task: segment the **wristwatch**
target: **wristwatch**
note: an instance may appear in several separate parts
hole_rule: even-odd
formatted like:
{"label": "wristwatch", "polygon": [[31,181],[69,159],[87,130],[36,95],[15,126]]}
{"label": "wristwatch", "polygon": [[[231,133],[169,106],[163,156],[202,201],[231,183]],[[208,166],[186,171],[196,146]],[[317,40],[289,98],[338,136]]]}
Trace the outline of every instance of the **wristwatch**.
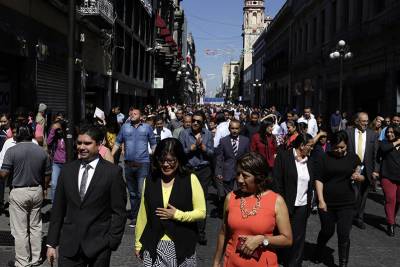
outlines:
{"label": "wristwatch", "polygon": [[268,239],[265,238],[262,243],[262,244],[264,247],[268,247],[269,243]]}

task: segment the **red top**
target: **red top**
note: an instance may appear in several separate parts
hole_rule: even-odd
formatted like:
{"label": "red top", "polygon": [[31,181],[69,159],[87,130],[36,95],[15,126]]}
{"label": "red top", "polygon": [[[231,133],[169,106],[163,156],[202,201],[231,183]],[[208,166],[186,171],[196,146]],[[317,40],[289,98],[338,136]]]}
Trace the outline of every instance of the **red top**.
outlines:
{"label": "red top", "polygon": [[[278,267],[277,256],[273,249],[265,249],[257,262],[254,258],[242,258],[239,253],[236,253],[236,248],[239,236],[254,235],[259,235],[272,236],[276,225],[276,220],[275,205],[278,194],[272,191],[267,191],[261,198],[260,208],[257,210],[257,214],[243,219],[240,208],[240,199],[233,191],[230,197],[228,205],[227,224],[229,229],[230,237],[227,244],[224,260],[224,267],[242,267],[246,266],[253,267],[267,267]],[[256,197],[253,195],[245,198],[246,202],[245,209],[250,210],[256,205]]]}
{"label": "red top", "polygon": [[260,153],[265,159],[267,163],[270,168],[273,168],[275,159],[275,155],[277,154],[277,143],[275,138],[276,137],[272,135],[270,136],[266,136],[266,144],[265,144],[261,141],[260,134],[256,132],[251,139],[251,143],[250,148],[251,151]]}

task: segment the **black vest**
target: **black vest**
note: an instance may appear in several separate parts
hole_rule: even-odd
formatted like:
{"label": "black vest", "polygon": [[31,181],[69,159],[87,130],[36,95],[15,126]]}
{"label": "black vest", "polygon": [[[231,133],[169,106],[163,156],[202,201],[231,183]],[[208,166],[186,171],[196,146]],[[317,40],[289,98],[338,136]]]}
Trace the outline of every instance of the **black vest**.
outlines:
{"label": "black vest", "polygon": [[[164,207],[163,203],[162,186],[161,178],[155,179],[146,179],[146,183],[144,195],[147,217],[147,223],[140,240],[142,244],[142,252],[146,250],[149,252],[153,262],[156,258],[156,252],[157,246],[162,237],[166,234],[171,238],[175,246],[178,266],[187,258],[191,256],[195,253],[195,249],[198,238],[198,233],[196,221],[193,223],[181,222],[174,220],[160,220],[155,212],[157,208]],[[191,181],[190,174],[182,177],[176,177],[172,189],[169,201],[169,203],[177,209],[184,212],[193,210]]]}

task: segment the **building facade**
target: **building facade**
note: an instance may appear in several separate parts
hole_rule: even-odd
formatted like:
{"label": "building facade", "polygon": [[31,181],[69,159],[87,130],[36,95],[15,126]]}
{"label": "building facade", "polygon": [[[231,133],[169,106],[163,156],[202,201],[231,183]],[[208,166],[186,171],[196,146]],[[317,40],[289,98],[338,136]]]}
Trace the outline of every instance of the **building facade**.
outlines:
{"label": "building facade", "polygon": [[251,105],[260,104],[255,102],[255,88],[253,88],[254,73],[253,72],[253,59],[254,51],[253,47],[254,45],[271,21],[271,17],[265,15],[265,10],[264,1],[254,1],[246,0],[244,5],[243,12],[243,30],[242,34],[243,40],[243,63],[242,78],[243,76],[242,86],[240,94],[242,97],[242,102]]}
{"label": "building facade", "polygon": [[329,55],[335,48],[339,40],[345,40],[354,56],[350,59],[344,61],[343,90],[343,110],[355,112],[363,109],[372,115],[381,114],[389,114],[400,111],[399,87],[400,83],[400,2],[392,0],[359,0],[355,1],[347,0],[337,0],[313,1],[299,0],[297,1],[287,1],[273,21],[266,34],[265,62],[266,98],[267,103],[276,105],[280,108],[294,107],[300,110],[305,106],[312,106],[315,113],[328,114],[338,108],[339,98],[340,61],[330,59]]}

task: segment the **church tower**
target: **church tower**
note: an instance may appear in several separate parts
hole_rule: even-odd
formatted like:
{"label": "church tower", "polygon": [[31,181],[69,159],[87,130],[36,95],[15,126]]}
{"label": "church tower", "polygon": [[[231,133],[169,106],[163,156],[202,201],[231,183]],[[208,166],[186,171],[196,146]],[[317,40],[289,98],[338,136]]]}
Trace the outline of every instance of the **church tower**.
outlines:
{"label": "church tower", "polygon": [[270,19],[265,20],[265,13],[264,0],[245,0],[245,4],[243,10],[243,24],[242,28],[243,30],[242,34],[243,38],[243,43],[244,71],[252,64],[252,47],[255,42],[270,21]]}

